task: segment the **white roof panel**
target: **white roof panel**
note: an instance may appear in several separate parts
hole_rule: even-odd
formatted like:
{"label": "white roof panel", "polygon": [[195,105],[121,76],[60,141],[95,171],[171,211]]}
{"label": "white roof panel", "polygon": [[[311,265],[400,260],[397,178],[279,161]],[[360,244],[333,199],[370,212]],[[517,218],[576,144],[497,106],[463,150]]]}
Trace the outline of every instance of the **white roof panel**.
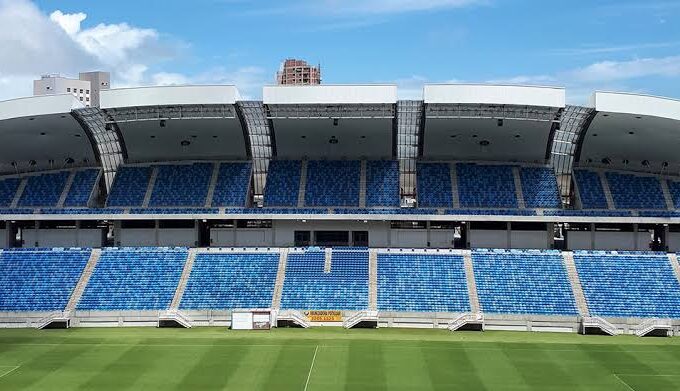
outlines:
{"label": "white roof panel", "polygon": [[101,91],[101,102],[100,107],[103,109],[129,107],[154,106],[189,105],[206,105],[227,104],[232,105],[236,103],[240,98],[238,91],[235,86],[221,85],[202,85],[200,86],[165,86],[130,88],[106,90]]}
{"label": "white roof panel", "polygon": [[265,86],[263,90],[263,104],[274,105],[298,104],[296,105],[313,104],[396,104],[397,100],[397,85],[319,85],[317,86]]}
{"label": "white roof panel", "polygon": [[670,119],[675,120],[680,120],[680,100],[646,95],[627,93],[601,92],[594,92],[591,103],[598,112],[602,112],[632,114],[642,116],[650,116]]}
{"label": "white roof panel", "polygon": [[77,99],[71,94],[61,94],[57,95],[50,95],[30,97],[9,100],[0,102],[0,120],[27,117],[36,117],[45,115],[64,114],[70,113],[72,109],[85,108],[84,104]]}
{"label": "white roof panel", "polygon": [[436,104],[478,104],[535,106],[564,108],[566,104],[566,94],[564,88],[556,87],[548,87],[505,85],[458,84],[429,84],[424,86],[424,102]]}

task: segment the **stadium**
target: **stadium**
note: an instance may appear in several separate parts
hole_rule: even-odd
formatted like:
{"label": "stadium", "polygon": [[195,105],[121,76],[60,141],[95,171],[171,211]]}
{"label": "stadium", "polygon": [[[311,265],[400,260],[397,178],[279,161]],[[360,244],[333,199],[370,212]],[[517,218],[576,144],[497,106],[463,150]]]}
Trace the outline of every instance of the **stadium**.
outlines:
{"label": "stadium", "polygon": [[70,94],[31,97],[0,102],[0,291],[0,348],[0,389],[517,389],[668,390],[680,388],[677,341],[669,337],[680,334],[680,113],[679,100],[630,93],[594,92],[589,106],[567,105],[564,88],[513,85],[431,84],[424,87],[421,100],[398,100],[397,85],[265,86],[260,101],[242,100],[236,86],[216,85],[127,88],[101,91],[101,107],[86,107]]}

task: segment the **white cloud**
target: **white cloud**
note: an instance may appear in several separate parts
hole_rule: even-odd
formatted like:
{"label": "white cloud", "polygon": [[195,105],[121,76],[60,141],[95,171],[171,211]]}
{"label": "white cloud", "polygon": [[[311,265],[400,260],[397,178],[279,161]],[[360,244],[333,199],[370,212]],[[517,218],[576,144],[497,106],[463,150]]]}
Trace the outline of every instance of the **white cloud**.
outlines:
{"label": "white cloud", "polygon": [[314,2],[319,7],[323,7],[328,11],[334,13],[359,13],[376,14],[399,13],[449,8],[458,8],[478,4],[485,3],[485,1],[479,0],[325,0],[320,2]]}
{"label": "white cloud", "polygon": [[659,58],[645,58],[626,61],[604,61],[595,63],[585,67],[568,72],[566,76],[577,81],[586,82],[596,82],[626,80],[652,76],[671,77],[676,77],[680,76],[680,56],[670,56]]}
{"label": "white cloud", "polygon": [[87,17],[86,13],[65,14],[58,10],[53,12],[50,16],[50,20],[57,23],[68,34],[72,36],[76,34],[80,31],[80,25]]}
{"label": "white cloud", "polygon": [[[150,80],[152,85],[175,85],[198,84],[216,84],[235,85],[239,90],[242,99],[249,100],[261,98],[261,90],[263,85],[272,80],[274,75],[268,75],[262,67],[243,67],[232,70],[222,67],[217,67],[201,73],[190,75],[179,73],[168,73],[162,72],[151,75]],[[268,76],[272,77],[270,81]]]}
{"label": "white cloud", "polygon": [[551,85],[556,84],[558,80],[554,76],[546,75],[522,75],[506,78],[488,80],[484,83],[493,84],[500,84],[523,85]]}

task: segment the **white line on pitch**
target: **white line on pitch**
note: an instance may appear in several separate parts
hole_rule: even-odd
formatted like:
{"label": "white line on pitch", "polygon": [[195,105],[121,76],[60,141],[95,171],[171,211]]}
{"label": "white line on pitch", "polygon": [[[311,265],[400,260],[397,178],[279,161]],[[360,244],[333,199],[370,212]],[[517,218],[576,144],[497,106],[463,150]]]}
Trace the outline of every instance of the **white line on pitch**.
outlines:
{"label": "white line on pitch", "polygon": [[0,366],[1,367],[5,367],[9,368],[11,367],[12,369],[5,373],[1,375],[0,374],[0,378],[1,378],[11,373],[20,367],[19,365],[17,366]]}
{"label": "white line on pitch", "polygon": [[304,389],[304,391],[307,391],[308,386],[311,376],[315,361],[316,356],[318,351],[318,345],[316,345],[313,358],[311,363],[307,378],[306,383]]}
{"label": "white line on pitch", "polygon": [[616,379],[630,390],[633,391],[637,391],[632,387],[626,382],[619,377],[619,375],[615,374],[613,374]]}

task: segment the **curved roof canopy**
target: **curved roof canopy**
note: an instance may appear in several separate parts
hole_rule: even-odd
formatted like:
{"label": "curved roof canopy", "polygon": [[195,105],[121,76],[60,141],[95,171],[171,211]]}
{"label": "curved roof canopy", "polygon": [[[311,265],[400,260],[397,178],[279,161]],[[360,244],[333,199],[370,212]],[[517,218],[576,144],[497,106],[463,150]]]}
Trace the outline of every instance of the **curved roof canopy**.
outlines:
{"label": "curved roof canopy", "polygon": [[395,146],[397,89],[395,85],[324,85],[320,86],[265,86],[263,93],[263,99],[274,137],[276,155],[280,158],[296,159],[305,158],[351,159],[364,158],[378,159],[395,157]]}
{"label": "curved roof canopy", "polygon": [[552,140],[555,130],[559,128],[561,114],[565,107],[565,92],[563,88],[545,87],[457,84],[436,84],[424,86],[424,101],[425,105],[422,158],[432,160],[459,160],[510,161],[544,163],[549,159]]}
{"label": "curved roof canopy", "polygon": [[643,95],[625,93],[597,92],[592,96],[592,104],[597,113],[590,124],[582,141],[581,151],[577,158],[578,166],[615,168],[627,171],[680,173],[680,100]]}
{"label": "curved roof canopy", "polygon": [[249,156],[247,134],[239,115],[236,103],[239,98],[238,92],[234,86],[164,86],[107,90],[101,92],[101,107],[104,111],[111,126],[118,126],[127,150],[128,162],[139,162],[184,160],[245,159]]}
{"label": "curved roof canopy", "polygon": [[54,169],[66,166],[91,166],[97,164],[93,145],[87,133],[71,113],[72,109],[79,109],[85,106],[71,94],[23,98],[0,102],[0,160],[0,173],[6,174],[11,173]]}

